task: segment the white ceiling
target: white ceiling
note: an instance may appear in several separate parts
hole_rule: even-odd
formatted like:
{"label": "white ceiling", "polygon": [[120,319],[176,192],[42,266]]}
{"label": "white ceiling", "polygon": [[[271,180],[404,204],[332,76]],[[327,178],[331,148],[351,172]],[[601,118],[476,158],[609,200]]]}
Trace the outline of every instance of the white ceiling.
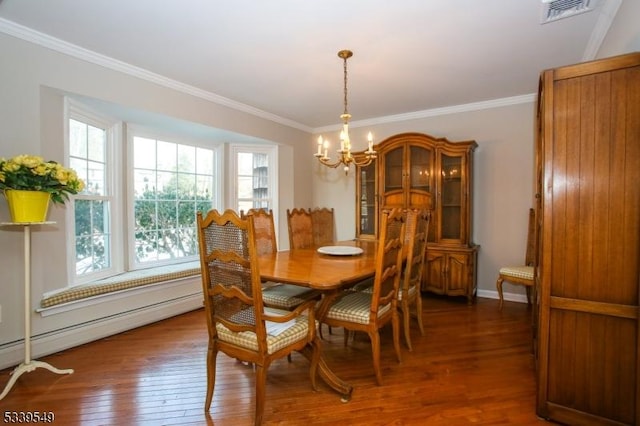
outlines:
{"label": "white ceiling", "polygon": [[308,130],[316,130],[339,123],[343,107],[343,67],[337,52],[344,48],[355,52],[349,63],[349,109],[355,122],[536,93],[539,73],[544,69],[592,59],[613,17],[611,7],[620,0],[600,0],[593,11],[541,25],[541,0],[350,0],[237,0],[229,1],[193,0],[0,0],[0,20],[25,27],[179,83],[238,107],[263,111]]}

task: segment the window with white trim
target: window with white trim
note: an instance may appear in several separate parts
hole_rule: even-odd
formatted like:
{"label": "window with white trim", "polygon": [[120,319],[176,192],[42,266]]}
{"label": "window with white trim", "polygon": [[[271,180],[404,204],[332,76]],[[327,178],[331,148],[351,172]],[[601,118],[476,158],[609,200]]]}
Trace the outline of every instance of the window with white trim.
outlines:
{"label": "window with white trim", "polygon": [[206,212],[212,208],[217,197],[213,178],[219,173],[216,166],[216,150],[209,148],[205,148],[180,142],[163,140],[138,134],[133,130],[131,139],[132,171],[131,188],[132,222],[129,228],[133,230],[130,261],[133,269],[145,268],[150,266],[183,262],[189,260],[196,260],[198,255],[198,245],[196,227],[196,215],[198,211]]}
{"label": "window with white trim", "polygon": [[[68,138],[68,163],[86,183],[84,191],[72,197],[70,204],[68,237],[75,242],[70,248],[69,274],[73,285],[88,283],[132,270],[198,260],[198,248],[196,228],[196,213],[220,207],[218,192],[222,181],[218,157],[222,145],[204,148],[202,143],[184,139],[160,138],[134,127],[124,126],[98,114],[68,98],[66,127]],[[128,131],[129,150],[122,149],[123,127]]]}
{"label": "window with white trim", "polygon": [[235,180],[235,188],[232,205],[239,211],[247,211],[252,208],[262,208],[271,209],[275,208],[275,202],[272,190],[277,187],[276,169],[277,148],[273,146],[240,146],[236,145],[231,148],[233,158],[232,175]]}
{"label": "window with white trim", "polygon": [[72,248],[73,270],[75,272],[73,282],[80,283],[110,275],[117,272],[118,261],[114,261],[114,217],[113,213],[114,197],[112,179],[112,150],[110,144],[114,135],[113,124],[107,120],[88,113],[84,113],[71,106],[68,114],[69,164],[85,182],[85,190],[72,198],[73,214],[73,228],[74,244]]}

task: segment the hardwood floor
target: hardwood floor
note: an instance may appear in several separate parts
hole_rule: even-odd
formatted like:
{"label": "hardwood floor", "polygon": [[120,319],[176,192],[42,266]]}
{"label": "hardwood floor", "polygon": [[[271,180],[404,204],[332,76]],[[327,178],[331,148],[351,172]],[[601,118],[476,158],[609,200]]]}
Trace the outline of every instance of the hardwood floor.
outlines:
{"label": "hardwood floor", "polygon": [[[273,363],[268,373],[264,425],[426,425],[491,425],[506,424],[527,425],[547,423],[536,417],[534,363],[531,347],[530,309],[524,304],[507,302],[500,312],[497,300],[478,298],[474,305],[468,306],[465,299],[424,296],[425,337],[420,337],[415,320],[412,325],[413,353],[403,348],[403,364],[398,364],[394,355],[390,326],[382,331],[383,387],[376,386],[368,337],[360,336],[345,349],[341,330],[324,333],[323,350],[328,364],[342,378],[354,385],[352,401],[345,403],[320,380],[318,392],[312,391],[308,375],[308,361],[299,354],[294,354],[291,364],[285,359]],[[50,411],[55,414],[55,425],[248,425],[252,423],[254,408],[254,377],[252,368],[220,354],[213,403],[209,414],[203,409],[206,389],[205,364],[207,337],[204,311],[198,310],[42,358],[58,368],[74,368],[74,374],[61,376],[39,369],[22,375],[8,395],[0,403],[0,413]],[[0,388],[4,388],[12,368],[0,372]]]}

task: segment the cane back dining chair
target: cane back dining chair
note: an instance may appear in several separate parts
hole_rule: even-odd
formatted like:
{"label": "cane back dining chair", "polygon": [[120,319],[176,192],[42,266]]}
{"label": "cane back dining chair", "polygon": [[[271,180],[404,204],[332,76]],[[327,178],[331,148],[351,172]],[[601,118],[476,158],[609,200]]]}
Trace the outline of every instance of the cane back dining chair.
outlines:
{"label": "cane back dining chair", "polygon": [[[268,281],[263,283],[263,301],[265,305],[272,307],[289,310],[305,302],[314,298],[319,298],[320,294],[316,291],[305,287],[282,283]],[[270,209],[249,209],[246,214],[241,210],[241,217],[253,216],[254,230],[258,255],[273,254],[277,253],[277,244],[273,213]]]}
{"label": "cane back dining chair", "polygon": [[525,285],[527,301],[530,306],[531,302],[531,290],[534,284],[534,258],[535,252],[534,243],[535,221],[535,212],[533,208],[529,208],[529,213],[527,239],[527,244],[525,256],[525,261],[523,265],[513,265],[500,268],[496,285],[499,297],[499,309],[503,308],[503,290],[502,285],[504,281],[519,285]]}
{"label": "cane back dining chair", "polygon": [[405,242],[404,250],[406,257],[398,295],[398,304],[403,316],[403,326],[406,345],[411,352],[412,348],[410,330],[411,306],[415,306],[415,314],[421,335],[424,335],[424,330],[422,318],[422,307],[421,286],[430,219],[431,215],[429,210],[423,209],[418,210],[409,210],[406,217]]}
{"label": "cane back dining chair", "polygon": [[286,356],[294,351],[300,351],[308,345],[311,349],[310,376],[312,388],[316,390],[316,373],[320,355],[320,341],[316,334],[315,301],[310,301],[290,311],[264,307],[252,215],[243,220],[230,209],[221,214],[211,209],[204,218],[201,212],[197,213],[198,237],[201,263],[203,291],[209,339],[207,355],[207,389],[204,410],[209,411],[214,391],[217,355],[220,351],[231,357],[255,364],[255,407],[254,424],[261,424],[265,402],[266,373],[272,361]]}
{"label": "cane back dining chair", "polygon": [[[425,335],[422,319],[422,310],[421,285],[428,234],[428,230],[431,214],[429,210],[424,209],[406,210],[406,218],[403,251],[404,268],[401,275],[398,296],[398,306],[402,314],[404,335],[407,347],[411,352],[412,348],[410,336],[411,307],[415,306],[415,316],[417,320],[421,335]],[[371,278],[354,286],[354,290],[371,294],[373,290]]]}
{"label": "cane back dining chair", "polygon": [[392,324],[394,346],[398,362],[401,362],[401,357],[399,339],[400,328],[397,302],[402,262],[402,249],[404,238],[404,215],[400,209],[394,209],[390,211],[383,211],[381,217],[380,241],[376,257],[375,275],[371,293],[347,290],[343,292],[332,302],[325,315],[322,322],[332,327],[345,327],[345,344],[349,331],[357,331],[366,332],[371,340],[373,363],[378,386],[383,384],[380,362],[380,342],[379,329],[389,323]]}
{"label": "cane back dining chair", "polygon": [[287,220],[289,237],[290,249],[299,249],[313,247],[314,245],[312,216],[310,211],[303,208],[295,208],[292,210],[287,209]]}
{"label": "cane back dining chair", "polygon": [[310,211],[311,217],[314,245],[318,247],[326,245],[330,245],[335,242],[334,227],[334,209],[325,207],[321,208],[317,207]]}

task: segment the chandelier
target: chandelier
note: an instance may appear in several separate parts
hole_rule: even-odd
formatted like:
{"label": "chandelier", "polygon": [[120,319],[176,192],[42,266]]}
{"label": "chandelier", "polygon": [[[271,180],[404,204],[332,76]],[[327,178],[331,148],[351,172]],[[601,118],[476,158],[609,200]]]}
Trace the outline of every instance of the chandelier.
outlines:
{"label": "chandelier", "polygon": [[333,168],[344,165],[345,174],[347,174],[351,164],[362,167],[368,165],[375,159],[377,154],[373,147],[373,137],[371,132],[368,133],[368,149],[363,152],[363,156],[358,155],[357,159],[351,154],[351,144],[349,134],[349,121],[351,117],[348,111],[347,82],[347,59],[353,55],[353,52],[349,50],[342,50],[338,52],[338,57],[343,59],[344,67],[344,113],[339,117],[343,120],[342,130],[340,133],[340,148],[337,152],[339,157],[334,163],[328,155],[329,141],[320,136],[317,138],[318,150],[314,155],[323,165]]}

